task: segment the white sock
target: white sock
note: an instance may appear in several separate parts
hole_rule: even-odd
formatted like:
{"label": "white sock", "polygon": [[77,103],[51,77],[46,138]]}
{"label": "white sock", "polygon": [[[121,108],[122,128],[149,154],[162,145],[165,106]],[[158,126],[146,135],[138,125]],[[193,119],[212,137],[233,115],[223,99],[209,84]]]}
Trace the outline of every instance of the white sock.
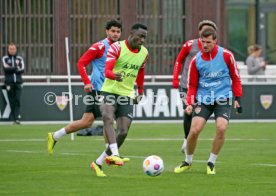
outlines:
{"label": "white sock", "polygon": [[191,165],[192,164],[193,156],[194,155],[188,155],[186,154],[185,162],[186,162]]}
{"label": "white sock", "polygon": [[105,151],[96,159],[96,163],[99,165],[102,165],[104,162],[106,157],[108,156]]}
{"label": "white sock", "polygon": [[61,129],[53,133],[53,137],[55,141],[59,141],[57,140],[67,134],[65,130],[65,128],[61,128]]}
{"label": "white sock", "polygon": [[216,155],[212,153],[211,152],[208,160],[208,162],[212,162],[215,166],[216,160],[218,155]]}
{"label": "white sock", "polygon": [[112,143],[114,144],[110,144],[109,147],[112,153],[112,155],[119,156],[119,153],[117,143]]}

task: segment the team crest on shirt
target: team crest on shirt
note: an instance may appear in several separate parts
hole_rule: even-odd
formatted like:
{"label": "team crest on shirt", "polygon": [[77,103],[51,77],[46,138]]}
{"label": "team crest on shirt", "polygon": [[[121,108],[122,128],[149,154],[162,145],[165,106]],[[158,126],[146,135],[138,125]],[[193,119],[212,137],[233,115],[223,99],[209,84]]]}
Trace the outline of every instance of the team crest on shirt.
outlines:
{"label": "team crest on shirt", "polygon": [[196,114],[200,113],[201,111],[201,107],[200,106],[196,106],[195,110],[194,110]]}
{"label": "team crest on shirt", "polygon": [[273,100],[273,95],[260,95],[260,101],[262,106],[265,110],[269,109],[272,104]]}
{"label": "team crest on shirt", "polygon": [[20,61],[18,59],[14,62],[18,65],[19,65]]}
{"label": "team crest on shirt", "polygon": [[69,100],[67,96],[56,96],[56,104],[58,108],[62,111],[65,109],[68,103],[68,99]]}

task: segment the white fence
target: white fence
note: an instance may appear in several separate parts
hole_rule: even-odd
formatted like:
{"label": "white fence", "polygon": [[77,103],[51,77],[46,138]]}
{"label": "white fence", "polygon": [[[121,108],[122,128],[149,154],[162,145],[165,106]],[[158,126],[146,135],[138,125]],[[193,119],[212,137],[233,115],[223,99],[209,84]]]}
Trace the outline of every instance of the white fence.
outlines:
{"label": "white fence", "polygon": [[[276,65],[268,65],[266,69],[266,75],[257,75],[251,76],[253,75],[248,75],[247,70],[247,66],[245,65],[241,62],[238,63],[238,68],[240,72],[241,78],[243,84],[276,84]],[[25,84],[27,85],[30,83],[35,83],[39,84],[44,83],[67,83],[68,77],[65,75],[39,75],[33,76],[27,75],[23,75],[23,79]],[[173,75],[146,75],[145,78],[145,84],[170,84],[172,80]],[[72,75],[71,78],[73,85],[77,84],[82,83],[81,78],[79,75]],[[261,82],[252,80],[253,79],[266,79],[266,81],[265,82]],[[4,77],[2,74],[0,77],[0,84],[3,84]]]}

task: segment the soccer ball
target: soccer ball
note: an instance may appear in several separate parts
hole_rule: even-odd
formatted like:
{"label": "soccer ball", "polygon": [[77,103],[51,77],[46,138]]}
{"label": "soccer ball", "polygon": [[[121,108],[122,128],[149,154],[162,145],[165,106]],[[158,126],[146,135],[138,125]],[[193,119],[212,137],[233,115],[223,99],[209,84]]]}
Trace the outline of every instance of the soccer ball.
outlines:
{"label": "soccer ball", "polygon": [[150,155],[152,156],[149,156],[143,161],[143,165],[144,173],[148,175],[153,177],[156,176],[160,175],[163,171],[164,169],[164,165],[163,161],[160,157],[155,155]]}

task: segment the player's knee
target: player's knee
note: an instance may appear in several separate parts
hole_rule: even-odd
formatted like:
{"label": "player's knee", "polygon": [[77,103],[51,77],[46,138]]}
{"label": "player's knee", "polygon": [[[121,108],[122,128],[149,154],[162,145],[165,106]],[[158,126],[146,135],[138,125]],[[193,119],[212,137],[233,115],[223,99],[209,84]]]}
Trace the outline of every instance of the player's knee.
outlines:
{"label": "player's knee", "polygon": [[94,117],[92,116],[85,116],[87,117],[83,117],[82,120],[82,124],[84,128],[87,128],[92,126],[94,119]]}
{"label": "player's knee", "polygon": [[112,115],[106,113],[104,114],[103,112],[102,117],[104,122],[106,123],[113,124],[113,119]]}
{"label": "player's knee", "polygon": [[190,129],[192,130],[189,132],[193,132],[194,135],[199,135],[200,131],[201,133],[201,128],[197,126],[194,127]]}
{"label": "player's knee", "polygon": [[227,125],[221,124],[219,124],[216,126],[217,132],[225,134],[223,133],[226,131]]}
{"label": "player's knee", "polygon": [[84,128],[88,128],[92,126],[92,122],[87,120],[83,120],[82,123],[82,127]]}
{"label": "player's knee", "polygon": [[126,138],[128,133],[126,132],[120,132],[119,135],[124,138]]}
{"label": "player's knee", "polygon": [[119,129],[119,134],[121,135],[125,135],[125,137],[128,133],[128,128],[127,127],[123,127]]}
{"label": "player's knee", "polygon": [[225,137],[225,135],[226,127],[222,126],[217,126],[216,138],[217,137],[219,139],[224,139]]}
{"label": "player's knee", "polygon": [[200,132],[199,131],[195,129],[191,129],[188,137],[189,137],[193,140],[196,140],[198,137]]}
{"label": "player's knee", "polygon": [[85,124],[85,125],[87,128],[92,126],[92,122],[91,121],[87,121]]}

